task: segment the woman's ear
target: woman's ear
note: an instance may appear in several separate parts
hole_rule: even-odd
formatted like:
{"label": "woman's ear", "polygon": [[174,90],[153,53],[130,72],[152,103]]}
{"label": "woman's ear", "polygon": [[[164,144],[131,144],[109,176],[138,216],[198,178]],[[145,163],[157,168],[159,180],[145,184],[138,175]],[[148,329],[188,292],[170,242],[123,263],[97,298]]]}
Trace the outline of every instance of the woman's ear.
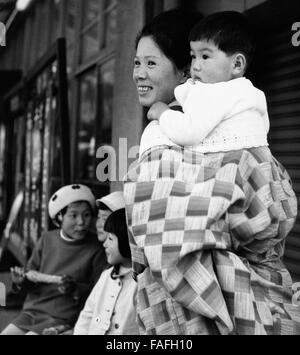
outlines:
{"label": "woman's ear", "polygon": [[243,76],[246,70],[247,65],[247,61],[245,55],[241,53],[238,53],[233,56],[233,76],[235,77],[239,77]]}
{"label": "woman's ear", "polygon": [[180,71],[181,78],[180,79],[180,83],[183,84],[190,78],[190,68],[188,65],[187,67]]}

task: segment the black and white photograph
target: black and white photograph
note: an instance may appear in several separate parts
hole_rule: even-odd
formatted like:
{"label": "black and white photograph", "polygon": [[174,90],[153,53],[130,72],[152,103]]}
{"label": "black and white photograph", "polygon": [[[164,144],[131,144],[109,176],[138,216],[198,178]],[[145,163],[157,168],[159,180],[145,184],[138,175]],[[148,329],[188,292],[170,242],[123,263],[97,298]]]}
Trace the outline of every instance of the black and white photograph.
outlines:
{"label": "black and white photograph", "polygon": [[300,335],[300,102],[300,0],[0,0],[0,335],[35,335],[50,336],[103,335],[98,346],[107,352],[178,351],[192,352],[200,345],[199,335]]}

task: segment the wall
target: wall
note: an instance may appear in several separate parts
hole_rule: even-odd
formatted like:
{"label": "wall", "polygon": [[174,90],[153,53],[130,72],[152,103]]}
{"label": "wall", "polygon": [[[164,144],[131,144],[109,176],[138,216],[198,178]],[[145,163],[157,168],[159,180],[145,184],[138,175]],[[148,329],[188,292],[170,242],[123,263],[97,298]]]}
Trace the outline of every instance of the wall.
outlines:
{"label": "wall", "polygon": [[[127,138],[128,149],[138,144],[142,133],[143,125],[143,112],[141,107],[138,102],[136,90],[132,79],[133,61],[135,53],[135,39],[138,32],[144,24],[145,0],[122,0],[120,3],[118,23],[119,32],[116,59],[117,65],[115,75],[116,80],[114,89],[113,118],[113,139],[112,146],[119,152],[119,138]],[[111,190],[114,191],[122,187],[121,181],[111,183]],[[128,167],[130,162],[128,159]],[[120,175],[118,171],[117,176]]]}
{"label": "wall", "polygon": [[163,2],[163,6],[165,11],[178,7],[179,7],[180,4],[180,0],[164,0]]}
{"label": "wall", "polygon": [[232,10],[236,11],[243,12],[266,1],[267,0],[196,0],[197,8],[199,11],[205,15],[215,12],[222,11]]}

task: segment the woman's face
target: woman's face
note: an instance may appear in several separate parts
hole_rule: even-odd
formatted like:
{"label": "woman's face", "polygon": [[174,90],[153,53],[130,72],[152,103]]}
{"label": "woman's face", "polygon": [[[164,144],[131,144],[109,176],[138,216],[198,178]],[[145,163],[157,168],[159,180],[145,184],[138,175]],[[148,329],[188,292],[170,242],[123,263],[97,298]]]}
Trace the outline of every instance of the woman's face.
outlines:
{"label": "woman's face", "polygon": [[183,83],[185,80],[183,71],[177,70],[175,66],[163,53],[151,37],[142,37],[139,42],[137,48],[134,64],[133,78],[136,85],[140,103],[142,106],[149,107],[158,101],[161,101],[168,104],[174,99],[174,91],[175,87]]}

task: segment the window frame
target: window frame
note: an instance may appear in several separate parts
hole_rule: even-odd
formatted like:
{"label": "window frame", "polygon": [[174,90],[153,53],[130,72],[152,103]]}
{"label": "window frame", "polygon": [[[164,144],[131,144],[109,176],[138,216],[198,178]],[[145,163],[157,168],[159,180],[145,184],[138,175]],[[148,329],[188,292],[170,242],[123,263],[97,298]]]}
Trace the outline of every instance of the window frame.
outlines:
{"label": "window frame", "polygon": [[[80,124],[79,100],[80,98],[80,79],[85,73],[95,68],[97,77],[97,88],[96,97],[99,97],[99,74],[103,65],[117,56],[115,46],[109,46],[105,48],[100,44],[104,41],[104,31],[101,30],[104,23],[104,16],[118,6],[117,0],[110,6],[103,10],[104,0],[102,0],[102,7],[99,3],[100,9],[99,16],[90,24],[81,29],[83,21],[83,0],[78,0],[76,11],[76,22],[75,41],[72,43],[67,43],[67,48],[74,43],[75,44],[73,61],[74,65],[71,72],[68,77],[69,83],[71,90],[71,102],[77,103],[70,108],[70,115],[75,118],[71,122],[71,172],[73,181],[78,181],[76,174],[78,165],[77,159],[79,138],[78,135],[78,131]],[[95,55],[81,63],[80,62],[80,53],[82,44],[81,40],[83,36],[98,20],[99,22],[98,30],[99,32],[99,44],[98,51]],[[93,184],[97,183],[104,187],[108,187],[108,182],[102,183],[98,182],[95,176],[95,180],[89,181],[79,180],[83,183]],[[64,1],[64,14],[65,22],[64,29],[66,33],[66,25],[67,7],[68,1]],[[94,125],[95,129],[99,128],[101,124],[97,123],[96,116]],[[95,117],[99,112],[99,105],[97,99],[97,103]],[[96,167],[96,156],[95,158],[95,169]],[[99,20],[101,16],[103,22]],[[97,138],[96,133],[94,138]]]}

